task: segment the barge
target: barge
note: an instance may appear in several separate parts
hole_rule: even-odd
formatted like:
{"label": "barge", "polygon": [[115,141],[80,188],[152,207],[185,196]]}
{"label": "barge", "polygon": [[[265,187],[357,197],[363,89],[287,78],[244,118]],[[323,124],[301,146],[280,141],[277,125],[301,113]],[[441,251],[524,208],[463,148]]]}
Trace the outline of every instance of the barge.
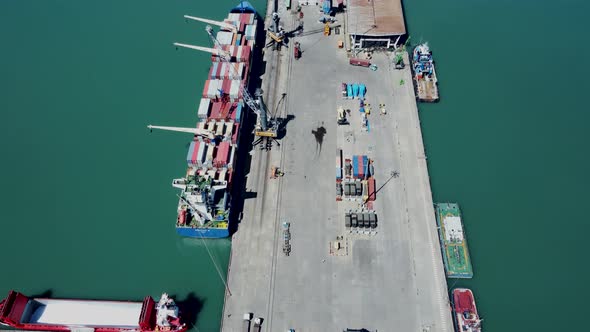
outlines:
{"label": "barge", "polygon": [[37,298],[29,297],[15,291],[10,291],[7,297],[0,302],[0,323],[17,329],[40,331],[115,332],[124,331],[147,332],[163,331],[174,332],[183,332],[187,330],[187,326],[181,320],[178,308],[174,300],[164,293],[157,304],[149,295],[141,302],[86,300]]}
{"label": "barge", "polygon": [[436,219],[439,235],[445,270],[447,278],[473,278],[473,271],[468,250],[467,242],[462,221],[459,205],[455,203],[435,203],[436,211]]}
{"label": "barge", "polygon": [[[215,38],[215,49],[224,53],[213,53],[211,57],[211,65],[197,113],[197,130],[214,134],[214,139],[195,135],[189,146],[186,160],[188,165],[185,176],[174,180],[172,186],[181,190],[177,208],[176,230],[178,234],[185,237],[202,238],[224,238],[229,236],[229,222],[231,214],[231,191],[237,156],[243,119],[247,113],[242,91],[248,87],[258,24],[256,11],[250,3],[243,1],[230,11],[219,31],[211,38]],[[208,32],[212,32],[208,26]]]}
{"label": "barge", "polygon": [[414,81],[416,90],[417,100],[425,102],[437,102],[439,99],[438,85],[437,80],[432,53],[429,48],[427,43],[418,45],[414,48],[412,60],[413,60],[412,68],[414,73]]}
{"label": "barge", "polygon": [[456,327],[457,332],[481,332],[481,319],[479,318],[473,293],[470,289],[462,288],[453,289],[453,308]]}

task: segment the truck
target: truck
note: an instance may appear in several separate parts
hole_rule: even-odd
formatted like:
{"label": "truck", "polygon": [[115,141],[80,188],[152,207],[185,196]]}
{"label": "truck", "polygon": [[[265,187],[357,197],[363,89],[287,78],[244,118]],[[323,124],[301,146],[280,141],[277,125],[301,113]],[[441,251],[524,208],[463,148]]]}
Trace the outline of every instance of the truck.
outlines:
{"label": "truck", "polygon": [[243,316],[242,332],[249,332],[250,330],[250,325],[253,314],[251,313],[246,313]]}
{"label": "truck", "polygon": [[350,64],[356,66],[368,67],[371,65],[370,61],[362,59],[356,58],[350,58],[349,61]]}
{"label": "truck", "polygon": [[261,331],[261,327],[263,319],[259,317],[254,320],[254,325],[253,332],[259,332]]}

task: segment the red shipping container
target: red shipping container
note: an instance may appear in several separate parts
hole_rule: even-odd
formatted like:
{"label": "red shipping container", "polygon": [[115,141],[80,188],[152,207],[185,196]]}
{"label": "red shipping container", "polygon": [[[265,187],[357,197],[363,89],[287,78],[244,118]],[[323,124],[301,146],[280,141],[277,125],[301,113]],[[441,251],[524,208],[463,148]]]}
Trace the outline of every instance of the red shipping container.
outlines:
{"label": "red shipping container", "polygon": [[229,95],[231,86],[231,80],[226,79],[222,81],[222,87],[224,94]]}
{"label": "red shipping container", "polygon": [[358,171],[359,177],[360,179],[364,179],[365,167],[367,166],[363,164],[363,159],[361,155],[357,155],[359,156],[356,156],[358,161],[358,166],[359,170]]}
{"label": "red shipping container", "polygon": [[374,178],[372,177],[368,179],[368,201],[375,201],[376,197],[376,191],[375,193],[376,187],[376,183]]}
{"label": "red shipping container", "polygon": [[370,62],[367,60],[360,59],[356,58],[350,58],[349,63],[352,65],[367,67],[371,66],[370,65]]}
{"label": "red shipping container", "polygon": [[223,103],[221,102],[213,102],[211,108],[211,110],[208,120],[215,120],[220,119],[221,110]]}
{"label": "red shipping container", "polygon": [[201,143],[200,141],[196,141],[195,144],[192,156],[191,157],[191,163],[196,164],[196,161],[198,153],[199,148]]}
{"label": "red shipping container", "polygon": [[216,167],[222,167],[226,166],[228,161],[229,155],[230,143],[226,141],[220,143],[218,147],[216,159],[215,161]]}

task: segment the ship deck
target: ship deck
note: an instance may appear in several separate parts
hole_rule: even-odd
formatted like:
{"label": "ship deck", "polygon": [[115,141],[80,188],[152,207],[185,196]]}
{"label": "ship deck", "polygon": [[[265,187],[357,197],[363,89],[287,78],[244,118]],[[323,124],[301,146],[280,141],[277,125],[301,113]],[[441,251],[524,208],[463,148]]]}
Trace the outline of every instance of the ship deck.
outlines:
{"label": "ship deck", "polygon": [[104,327],[109,326],[131,328],[137,328],[142,308],[142,302],[91,301],[77,300],[45,299],[34,299],[34,302],[29,302],[28,307],[31,306],[30,315],[27,320],[27,323],[32,324],[86,326],[100,326]]}
{"label": "ship deck", "polygon": [[[266,97],[268,107],[293,116],[286,126],[286,137],[270,152],[254,150],[246,187],[255,197],[245,201],[242,222],[233,238],[228,284],[222,321],[222,331],[240,331],[243,314],[249,312],[264,319],[263,331],[331,331],[362,327],[370,330],[431,331],[453,332],[453,327],[425,157],[410,67],[398,72],[390,66],[392,59],[383,54],[375,54],[372,61],[380,68],[375,72],[363,67],[350,66],[345,51],[337,48],[338,39],[345,39],[345,30],[339,35],[310,34],[299,38],[303,53],[301,59],[294,61],[292,47],[277,53],[267,49],[265,60],[267,64],[262,90],[273,93]],[[377,235],[349,234],[344,225],[344,210],[355,204],[335,201],[335,164],[337,148],[343,148],[344,155],[365,154],[374,159],[378,193],[374,206],[378,216]],[[369,132],[360,131],[358,100],[343,100],[340,91],[341,82],[366,83],[368,100],[372,107]],[[317,21],[317,6],[303,6],[306,31],[323,28]],[[291,255],[286,257],[282,250],[283,237],[281,225],[285,220],[291,223]],[[339,104],[353,111],[349,126],[336,126],[336,111]],[[330,255],[330,243],[341,236],[344,250],[340,255]],[[296,25],[291,14],[279,12],[286,31]],[[286,174],[279,179],[269,179],[272,166],[281,168]],[[380,117],[377,106],[384,102],[389,113]],[[287,94],[279,105],[282,92]],[[393,172],[399,172],[399,177],[392,178]]]}
{"label": "ship deck", "polygon": [[446,269],[447,277],[452,278],[471,278],[473,275],[473,271],[468,250],[464,227],[461,220],[461,213],[459,207],[456,203],[437,203],[437,215],[439,226],[443,226],[445,218],[458,218],[458,222],[462,232],[463,240],[459,242],[453,242],[445,240],[448,236],[446,227],[439,227],[439,234],[444,253],[444,257],[443,257]]}

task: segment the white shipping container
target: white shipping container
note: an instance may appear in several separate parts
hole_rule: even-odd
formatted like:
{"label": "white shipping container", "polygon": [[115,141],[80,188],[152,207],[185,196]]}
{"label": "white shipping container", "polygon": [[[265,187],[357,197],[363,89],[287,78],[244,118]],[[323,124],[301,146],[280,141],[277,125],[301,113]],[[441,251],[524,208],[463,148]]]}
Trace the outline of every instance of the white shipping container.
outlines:
{"label": "white shipping container", "polygon": [[212,166],[213,158],[214,151],[216,150],[214,145],[212,144],[210,144],[207,149],[206,158],[205,163],[204,163],[207,167],[211,167]]}
{"label": "white shipping container", "polygon": [[224,126],[225,127],[223,122],[217,122],[216,125],[216,133],[215,131],[216,136],[220,136],[223,135],[224,130]]}
{"label": "white shipping container", "polygon": [[230,146],[230,157],[228,163],[228,168],[233,168],[234,157],[235,155],[236,147],[234,146]]}
{"label": "white shipping container", "polygon": [[222,181],[226,181],[227,172],[227,168],[223,168],[219,170],[218,176],[218,180]]}
{"label": "white shipping container", "polygon": [[198,109],[198,118],[201,119],[205,119],[208,117],[210,106],[210,99],[206,98],[202,98],[200,101],[200,103]]}
{"label": "white shipping container", "polygon": [[224,31],[219,31],[217,34],[217,39],[221,45],[231,45],[232,43],[233,38],[233,34],[232,32]]}
{"label": "white shipping container", "polygon": [[233,133],[234,123],[232,122],[228,122],[230,123],[226,123],[224,137],[226,138],[223,140],[231,139],[232,133]]}

